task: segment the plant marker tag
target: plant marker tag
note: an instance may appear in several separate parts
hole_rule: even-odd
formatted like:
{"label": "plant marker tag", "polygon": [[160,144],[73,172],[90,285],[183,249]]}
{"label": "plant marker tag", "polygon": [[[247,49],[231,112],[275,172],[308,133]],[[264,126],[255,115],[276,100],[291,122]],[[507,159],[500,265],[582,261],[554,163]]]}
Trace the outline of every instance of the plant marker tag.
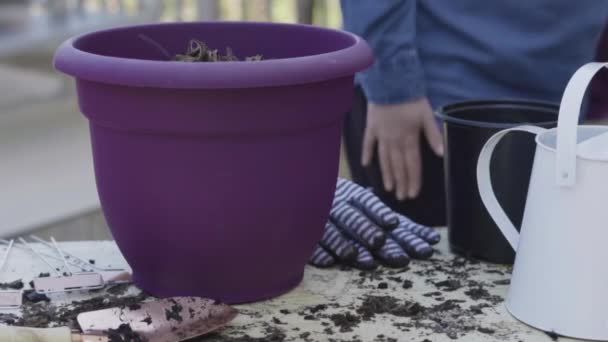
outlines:
{"label": "plant marker tag", "polygon": [[50,248],[55,248],[61,255],[65,263],[67,263],[66,256],[70,258],[70,264],[80,268],[86,272],[93,272],[86,270],[87,268],[96,271],[95,273],[101,274],[105,284],[108,285],[112,285],[132,282],[132,277],[131,273],[123,269],[104,269],[96,266],[77,256],[64,251],[60,250],[55,241],[54,245],[34,235],[29,235],[32,239]]}
{"label": "plant marker tag", "polygon": [[[17,309],[21,307],[23,295],[21,290],[0,290],[0,310],[7,309]],[[7,262],[9,254],[15,241],[11,239],[1,261],[0,266],[0,271],[3,270]]]}
{"label": "plant marker tag", "polygon": [[87,272],[81,273],[73,273],[72,275],[68,276],[38,277],[33,280],[34,287],[37,293],[44,294],[82,290],[91,290],[104,288],[105,284],[101,275],[97,273]]}
{"label": "plant marker tag", "polygon": [[87,290],[104,288],[105,284],[101,275],[97,273],[89,272],[72,273],[71,269],[65,257],[63,252],[59,247],[55,239],[51,236],[50,238],[54,247],[61,258],[67,271],[68,276],[48,277],[41,277],[34,279],[34,285],[36,292],[42,294],[80,290]]}
{"label": "plant marker tag", "polygon": [[2,290],[0,293],[0,310],[14,309],[18,309],[21,307],[22,303],[23,294],[21,290]]}

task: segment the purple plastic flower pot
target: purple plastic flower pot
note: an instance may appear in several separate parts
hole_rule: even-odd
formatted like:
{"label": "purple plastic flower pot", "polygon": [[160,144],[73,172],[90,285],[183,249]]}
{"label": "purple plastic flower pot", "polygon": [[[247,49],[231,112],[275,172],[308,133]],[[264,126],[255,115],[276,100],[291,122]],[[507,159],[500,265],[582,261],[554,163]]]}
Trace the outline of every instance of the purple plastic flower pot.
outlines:
{"label": "purple plastic flower pot", "polygon": [[[210,22],[206,23],[172,23],[123,27],[86,34],[68,40],[58,48],[54,62],[56,68],[76,79],[80,110],[89,120],[97,187],[103,211],[116,242],[133,270],[136,285],[156,296],[200,296],[214,298],[230,303],[254,301],[277,296],[299,285],[308,260],[328,218],[338,172],[340,136],[343,117],[351,105],[354,73],[371,65],[373,58],[369,46],[361,39],[347,32],[305,25],[243,22]],[[222,51],[228,45],[238,57],[262,53],[265,61],[196,63],[170,61],[152,41],[164,47],[170,54],[183,53],[192,37]]]}

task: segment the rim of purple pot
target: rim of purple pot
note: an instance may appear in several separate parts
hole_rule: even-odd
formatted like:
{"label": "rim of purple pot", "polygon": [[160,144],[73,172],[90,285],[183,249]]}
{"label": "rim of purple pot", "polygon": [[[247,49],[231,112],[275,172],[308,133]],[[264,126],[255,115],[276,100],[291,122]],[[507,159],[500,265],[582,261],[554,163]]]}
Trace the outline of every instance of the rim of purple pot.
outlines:
{"label": "rim of purple pot", "polygon": [[[55,52],[53,64],[57,70],[79,79],[126,86],[188,89],[206,89],[269,87],[319,82],[352,75],[371,66],[374,60],[373,53],[367,42],[355,34],[342,30],[302,24],[242,21],[213,21],[209,22],[179,22],[121,26],[82,34],[71,38],[62,43]],[[103,55],[84,51],[76,46],[80,39],[109,32],[139,28],[143,29],[163,25],[241,25],[245,28],[252,25],[274,26],[277,30],[282,27],[322,31],[331,34],[337,34],[351,40],[352,44],[344,48],[324,53],[294,57],[251,61],[200,63],[189,63],[165,60],[155,60],[128,58]]]}

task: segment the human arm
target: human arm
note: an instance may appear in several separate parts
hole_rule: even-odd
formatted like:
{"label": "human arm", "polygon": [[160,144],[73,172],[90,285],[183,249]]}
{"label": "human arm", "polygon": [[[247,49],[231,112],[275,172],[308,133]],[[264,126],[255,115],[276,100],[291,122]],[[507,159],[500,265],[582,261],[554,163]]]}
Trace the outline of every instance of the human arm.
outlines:
{"label": "human arm", "polygon": [[343,15],[344,29],[359,35],[367,41],[374,51],[375,61],[372,67],[357,74],[357,81],[363,89],[368,100],[367,123],[363,143],[362,164],[366,166],[370,164],[374,153],[377,153],[385,189],[389,191],[395,190],[398,199],[415,198],[421,188],[422,178],[419,138],[420,134],[424,134],[435,153],[439,155],[443,154],[442,140],[429,103],[426,99],[424,74],[415,43],[416,1],[383,0],[373,1],[341,0]]}

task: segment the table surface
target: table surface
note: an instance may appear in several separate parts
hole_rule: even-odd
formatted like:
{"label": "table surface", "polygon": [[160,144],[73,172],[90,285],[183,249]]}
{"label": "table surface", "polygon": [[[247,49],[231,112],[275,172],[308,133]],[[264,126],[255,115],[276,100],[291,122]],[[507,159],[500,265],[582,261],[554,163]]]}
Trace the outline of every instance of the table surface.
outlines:
{"label": "table surface", "polygon": [[[551,336],[515,320],[505,309],[503,300],[506,296],[511,269],[507,266],[467,261],[450,253],[447,246],[445,232],[442,228],[442,241],[437,247],[437,251],[430,261],[413,260],[407,269],[380,268],[376,271],[362,273],[357,270],[338,267],[323,269],[307,266],[304,279],[300,285],[289,293],[271,300],[250,304],[234,306],[240,311],[239,316],[220,332],[209,336],[205,341],[396,341],[431,342],[452,341],[456,338],[465,341],[552,341]],[[61,242],[63,249],[82,258],[95,259],[98,266],[129,268],[113,241]],[[48,266],[23,249],[15,247],[0,278],[1,283],[21,278],[26,283],[41,272],[48,272]],[[382,313],[362,318],[357,312],[373,301],[383,299],[396,302],[399,308],[413,308],[405,304],[416,302],[424,307],[422,317],[408,317],[397,310],[393,313]],[[51,305],[64,305],[72,301],[86,299],[101,295],[104,291],[96,293],[76,293],[52,295]],[[450,291],[435,284],[446,279],[458,279],[463,287]],[[473,299],[480,286],[487,290],[478,300]],[[124,295],[135,294],[139,290],[133,285]],[[412,281],[412,288],[405,289],[402,284],[407,281]],[[20,314],[18,310],[0,312]],[[573,341],[560,336],[559,341]],[[33,244],[38,249],[42,251],[44,246]]]}

